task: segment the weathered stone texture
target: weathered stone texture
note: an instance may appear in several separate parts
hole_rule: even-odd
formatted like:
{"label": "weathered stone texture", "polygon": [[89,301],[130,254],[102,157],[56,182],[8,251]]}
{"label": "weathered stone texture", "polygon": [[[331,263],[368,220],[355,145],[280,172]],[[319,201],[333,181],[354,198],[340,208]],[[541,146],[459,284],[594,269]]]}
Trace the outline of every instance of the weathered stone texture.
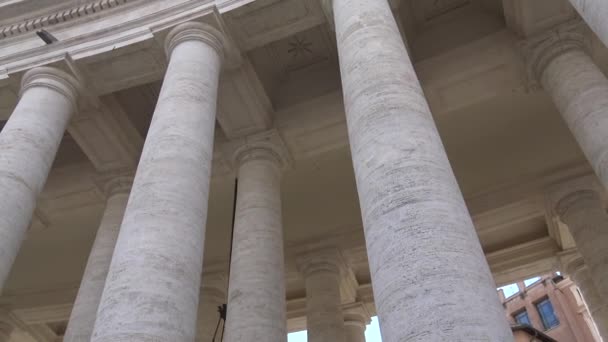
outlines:
{"label": "weathered stone texture", "polygon": [[306,308],[307,336],[309,342],[320,342],[329,341],[344,342],[350,340],[345,340],[344,319],[341,307],[340,278],[340,270],[335,261],[323,256],[319,259],[315,258],[315,251],[310,256],[306,256],[300,267],[304,277],[306,292]]}
{"label": "weathered stone texture", "polygon": [[608,272],[606,272],[606,265],[608,265],[608,248],[606,248],[608,240],[608,215],[597,192],[589,190],[583,190],[574,192],[564,197],[558,204],[557,211],[562,221],[567,225],[586,266],[588,267],[591,277],[600,296],[605,300],[608,298]]}
{"label": "weathered stone texture", "polygon": [[112,261],[99,309],[92,340],[96,342],[117,341],[193,341],[196,333],[196,317],[200,287],[205,229],[214,135],[218,82],[221,66],[219,33],[202,24],[188,23],[176,27],[168,37],[170,61],[145,143]]}
{"label": "weathered stone texture", "polygon": [[60,143],[70,119],[75,109],[77,93],[77,81],[67,74],[54,68],[42,67],[30,70],[23,76],[22,96],[8,121],[0,134],[0,254],[0,292],[1,292],[31,221],[37,199],[46,181]]}
{"label": "weathered stone texture", "polygon": [[569,50],[553,58],[544,69],[540,78],[544,89],[549,93],[561,114],[593,168],[605,187],[608,188],[608,129],[608,80],[587,54],[581,50]]}
{"label": "weathered stone texture", "polygon": [[497,296],[494,282],[460,191],[450,166],[423,93],[386,0],[332,0],[349,136],[362,214],[376,306],[384,342],[411,341],[509,341],[513,339]]}
{"label": "weathered stone texture", "polygon": [[241,156],[238,174],[239,179],[229,288],[228,297],[228,313],[225,337],[226,342],[274,341],[280,342],[287,340],[283,238],[280,190],[281,173],[279,160],[272,151],[261,149],[253,149]]}
{"label": "weathered stone texture", "polygon": [[90,341],[94,326],[97,312],[103,291],[120,227],[123,218],[129,195],[128,189],[120,192],[111,194],[107,200],[105,210],[97,232],[78,292],[70,317],[63,341],[68,342],[75,342]]}

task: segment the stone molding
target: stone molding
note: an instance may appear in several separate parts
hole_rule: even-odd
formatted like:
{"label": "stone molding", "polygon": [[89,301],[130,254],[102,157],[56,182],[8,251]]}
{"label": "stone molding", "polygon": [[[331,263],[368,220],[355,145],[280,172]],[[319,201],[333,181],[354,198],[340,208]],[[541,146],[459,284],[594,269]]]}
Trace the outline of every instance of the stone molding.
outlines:
{"label": "stone molding", "polygon": [[364,304],[360,302],[350,303],[352,304],[343,305],[342,307],[344,318],[344,325],[353,325],[361,327],[365,330],[366,325],[371,322],[371,315]]}
{"label": "stone molding", "polygon": [[224,58],[226,46],[224,35],[220,31],[209,25],[204,23],[191,21],[177,25],[167,35],[165,43],[165,51],[168,59],[170,57],[172,52],[176,46],[183,42],[195,40],[201,41],[215,49],[222,59]]}
{"label": "stone molding", "polygon": [[[574,240],[567,225],[562,220],[563,216],[571,205],[577,203],[576,199],[581,200],[588,198],[584,193],[589,192],[598,194],[601,205],[605,200],[605,196],[603,188],[594,174],[587,174],[587,175],[571,178],[544,187],[543,192],[545,212],[545,217],[550,236],[552,237],[563,250],[568,250],[576,247]],[[590,197],[594,194],[588,194]]]}
{"label": "stone molding", "polygon": [[539,88],[540,80],[544,71],[551,61],[562,54],[575,50],[584,51],[588,53],[591,45],[589,38],[588,31],[583,21],[579,20],[573,20],[560,25],[555,28],[532,37],[522,43],[529,81],[532,88]]}
{"label": "stone molding", "polygon": [[576,277],[576,274],[584,270],[588,270],[578,250],[574,249],[569,249],[559,253],[558,256],[561,271],[572,278]]}
{"label": "stone molding", "polygon": [[268,131],[229,141],[223,147],[226,154],[232,167],[235,171],[243,164],[249,161],[262,159],[274,162],[281,170],[285,170],[291,167],[292,161],[290,154],[282,138],[276,129],[273,129]]}
{"label": "stone molding", "polygon": [[296,257],[296,264],[299,270],[305,278],[317,272],[327,272],[335,274],[339,277],[346,265],[339,250],[335,248],[329,248],[325,249],[315,250],[301,254]]}
{"label": "stone molding", "polygon": [[63,95],[71,101],[75,109],[77,106],[79,96],[84,92],[80,81],[73,76],[59,69],[52,67],[36,67],[26,72],[22,78],[20,96],[21,96],[29,89],[35,87],[45,87],[54,90]]}
{"label": "stone molding", "polygon": [[22,34],[49,26],[62,23],[87,16],[93,14],[98,14],[99,12],[114,8],[133,0],[98,0],[90,3],[66,9],[49,14],[28,19],[24,21],[0,27],[0,40]]}
{"label": "stone molding", "polygon": [[601,200],[600,196],[598,192],[593,190],[586,189],[584,190],[579,190],[569,193],[562,198],[556,203],[555,210],[556,214],[560,217],[563,217],[573,210],[578,209],[584,209],[585,207],[580,205],[583,203],[601,204]]}
{"label": "stone molding", "polygon": [[105,196],[107,198],[120,194],[128,194],[130,193],[134,178],[134,173],[131,171],[118,171],[116,172],[109,172],[98,176],[93,179],[94,183]]}
{"label": "stone molding", "polygon": [[588,176],[579,177],[548,186],[545,190],[545,197],[546,207],[550,216],[562,216],[568,208],[578,200],[591,199],[603,202],[603,189],[596,177],[593,175],[586,175]]}

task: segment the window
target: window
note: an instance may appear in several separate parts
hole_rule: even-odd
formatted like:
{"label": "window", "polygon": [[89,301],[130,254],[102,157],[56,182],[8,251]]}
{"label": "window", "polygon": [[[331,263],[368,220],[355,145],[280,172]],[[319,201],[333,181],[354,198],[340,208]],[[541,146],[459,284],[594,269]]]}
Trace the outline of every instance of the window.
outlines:
{"label": "window", "polygon": [[525,309],[515,314],[514,317],[515,321],[519,324],[521,324],[532,325],[530,321],[529,317],[526,310]]}
{"label": "window", "polygon": [[546,298],[535,304],[541,317],[542,322],[545,330],[548,330],[555,327],[559,325],[559,321],[556,314],[555,315],[554,309],[549,299]]}

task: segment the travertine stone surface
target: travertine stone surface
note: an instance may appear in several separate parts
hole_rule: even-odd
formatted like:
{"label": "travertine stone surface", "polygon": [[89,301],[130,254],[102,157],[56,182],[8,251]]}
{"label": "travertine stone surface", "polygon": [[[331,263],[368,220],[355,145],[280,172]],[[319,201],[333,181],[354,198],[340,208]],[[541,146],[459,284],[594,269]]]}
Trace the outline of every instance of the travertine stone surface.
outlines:
{"label": "travertine stone surface", "polygon": [[570,2],[589,26],[597,35],[602,42],[608,47],[608,23],[605,18],[608,18],[608,1],[602,0],[570,0]]}
{"label": "travertine stone surface", "polygon": [[39,67],[29,71],[23,76],[21,97],[10,118],[0,134],[0,208],[0,294],[4,285],[28,228],[36,205],[36,201],[46,181],[60,143],[71,117],[75,110],[79,86],[77,81],[65,72],[49,67]]}
{"label": "travertine stone surface", "polygon": [[322,251],[316,251],[299,258],[299,268],[304,277],[306,292],[306,310],[307,336],[309,342],[323,342],[328,341],[345,342],[344,320],[341,305],[340,282],[340,270],[337,260],[333,259],[331,255],[336,253],[329,253]]}
{"label": "travertine stone surface", "polygon": [[98,307],[100,302],[120,227],[128,200],[132,179],[128,178],[114,178],[106,184],[107,196],[106,206],[95,238],[78,292],[70,317],[63,341],[68,342],[79,342],[90,341],[94,326]]}
{"label": "travertine stone surface", "polygon": [[384,342],[421,341],[512,341],[512,335],[499,302],[494,283],[470,217],[450,166],[423,93],[386,0],[332,0],[349,137],[363,220],[375,302]]}
{"label": "travertine stone surface", "polygon": [[170,61],[138,167],[100,304],[92,340],[96,342],[121,341],[193,341],[196,333],[196,316],[199,295],[215,123],[218,82],[221,66],[221,34],[210,27],[199,23],[185,23],[173,29],[166,40]]}
{"label": "travertine stone surface", "polygon": [[606,267],[608,264],[608,239],[608,216],[598,193],[591,190],[581,190],[570,193],[560,200],[557,205],[556,210],[561,220],[567,225],[586,266],[589,270],[592,279],[600,296],[604,301],[608,301],[608,271]]}
{"label": "travertine stone surface", "polygon": [[251,145],[238,153],[238,188],[231,268],[229,281],[228,304],[228,311],[225,338],[226,342],[281,341],[287,340],[283,236],[280,190],[281,174],[281,159],[271,148]]}
{"label": "travertine stone surface", "polygon": [[552,98],[557,108],[604,186],[608,188],[608,126],[608,80],[587,54],[581,49],[566,49],[562,52],[560,51],[567,42],[561,45],[559,41],[555,44],[546,48],[547,62],[545,66],[540,65],[539,76],[542,86]]}
{"label": "travertine stone surface", "polygon": [[604,340],[608,338],[608,306],[605,301],[601,298],[594,285],[588,268],[584,264],[583,259],[579,258],[568,266],[568,273],[577,286],[579,288],[600,335]]}

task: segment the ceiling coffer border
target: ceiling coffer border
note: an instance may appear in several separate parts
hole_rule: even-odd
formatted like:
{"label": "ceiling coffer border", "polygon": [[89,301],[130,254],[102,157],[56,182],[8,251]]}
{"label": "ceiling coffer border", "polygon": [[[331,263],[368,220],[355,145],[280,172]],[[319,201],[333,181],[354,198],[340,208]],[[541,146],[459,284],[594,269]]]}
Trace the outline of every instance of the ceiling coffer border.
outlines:
{"label": "ceiling coffer border", "polygon": [[117,7],[126,3],[131,0],[98,0],[91,3],[68,9],[63,10],[50,14],[26,20],[21,22],[0,27],[0,40],[22,34],[53,25],[63,23],[75,19],[81,18],[89,15],[98,13],[105,10]]}

